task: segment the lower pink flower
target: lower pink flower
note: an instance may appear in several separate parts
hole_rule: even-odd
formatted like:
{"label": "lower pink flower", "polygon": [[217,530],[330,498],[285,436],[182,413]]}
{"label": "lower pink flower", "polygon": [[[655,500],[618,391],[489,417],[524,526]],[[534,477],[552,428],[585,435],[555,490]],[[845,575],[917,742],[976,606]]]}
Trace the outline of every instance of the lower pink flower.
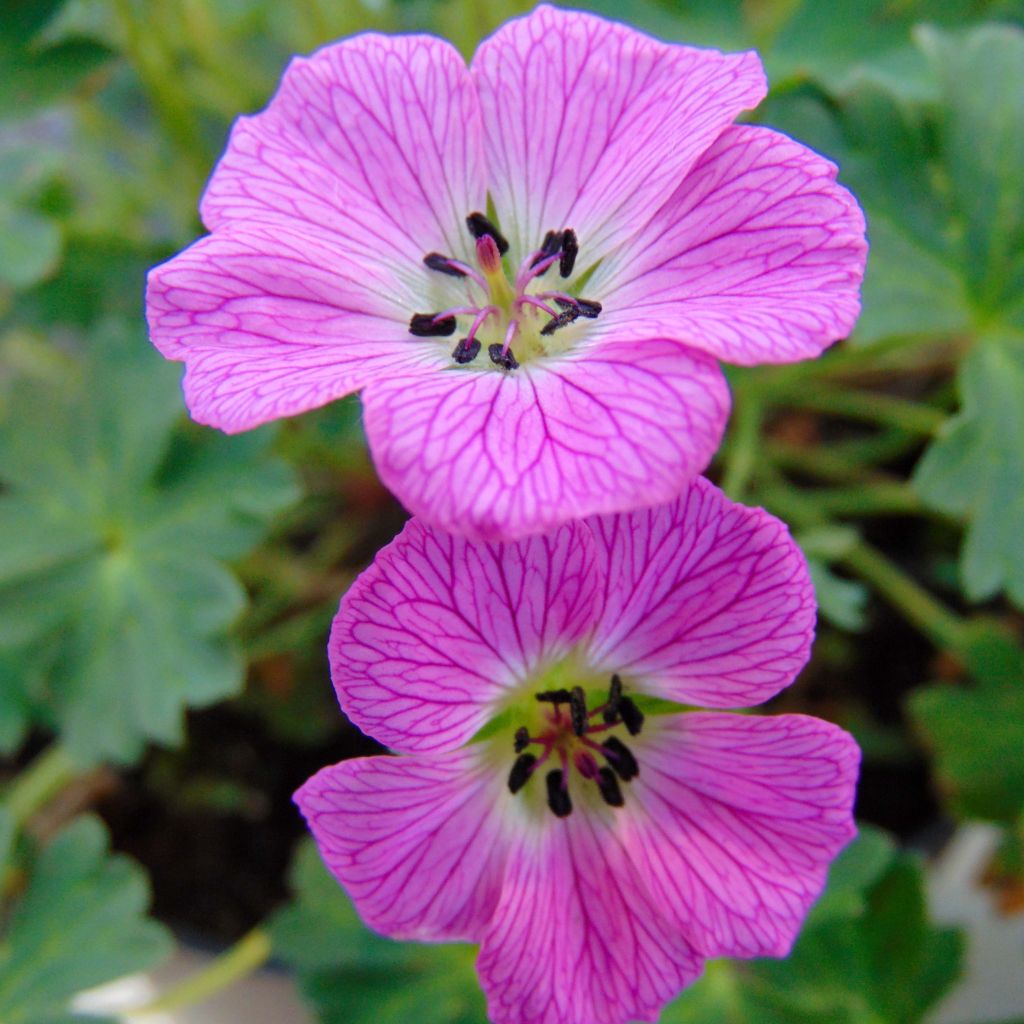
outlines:
{"label": "lower pink flower", "polygon": [[404,756],[353,759],[320,771],[296,795],[328,865],[370,926],[393,938],[480,943],[478,968],[494,1024],[611,1024],[656,1019],[662,1006],[699,975],[705,958],[786,955],[825,880],[829,863],[855,833],[851,814],[860,751],[850,736],[832,724],[800,714],[763,717],[722,711],[761,704],[790,683],[808,658],[816,608],[805,562],[783,524],[762,511],[733,504],[702,479],[673,504],[569,524],[546,536],[505,544],[472,543],[413,521],[344,596],[329,645],[333,675],[342,708],[362,729]]}

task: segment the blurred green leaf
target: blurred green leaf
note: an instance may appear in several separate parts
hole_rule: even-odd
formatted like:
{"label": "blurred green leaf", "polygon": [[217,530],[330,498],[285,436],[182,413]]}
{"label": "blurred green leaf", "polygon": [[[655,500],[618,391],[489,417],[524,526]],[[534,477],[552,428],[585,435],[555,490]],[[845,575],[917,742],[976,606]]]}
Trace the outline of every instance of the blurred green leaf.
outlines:
{"label": "blurred green leaf", "polygon": [[22,117],[72,91],[87,76],[108,62],[114,55],[110,49],[96,41],[88,39],[66,39],[52,44],[40,39],[42,31],[63,4],[63,0],[4,0],[0,25],[0,79],[5,84],[0,96],[0,119]]}
{"label": "blurred green leaf", "polygon": [[867,828],[833,866],[825,895],[814,909],[788,959],[709,963],[706,975],[663,1012],[662,1024],[814,1024],[825,1020],[845,1024],[915,1024],[956,980],[961,960],[960,939],[954,931],[937,929],[928,923],[920,864],[910,855],[898,853],[883,833]]}
{"label": "blurred green leaf", "polygon": [[965,593],[973,601],[989,599],[1004,589],[1017,606],[1024,607],[1024,395],[1024,338],[983,337],[961,363],[958,377],[962,410],[947,422],[916,468],[912,483],[924,501],[935,508],[967,520],[967,531],[961,559],[961,574]]}
{"label": "blurred green leaf", "polygon": [[1024,712],[1024,650],[1003,632],[982,625],[973,635],[964,654],[977,683],[971,686],[936,685],[919,689],[909,696],[909,711],[934,753],[936,775],[956,814],[1014,823],[1024,810],[1024,746],[1020,741]]}
{"label": "blurred green leaf", "polygon": [[242,555],[262,535],[270,518],[296,496],[290,472],[270,456],[266,431],[232,439],[200,429],[176,430],[181,408],[176,367],[162,363],[142,339],[109,327],[90,336],[88,350],[71,359],[70,372],[54,382],[22,382],[14,391],[0,435],[6,493],[0,496],[0,528],[9,541],[0,554],[0,649],[18,652],[23,678],[13,682],[30,704],[48,705],[69,747],[81,759],[109,758],[126,761],[137,757],[146,741],[180,742],[185,705],[203,705],[236,691],[242,682],[241,652],[226,632],[244,606],[244,592],[221,561]]}
{"label": "blurred green leaf", "polygon": [[150,892],[143,872],[125,857],[109,854],[107,834],[97,818],[85,817],[77,820],[48,845],[30,868],[27,891],[17,903],[0,936],[0,1019],[6,1024],[44,1024],[69,1019],[67,1004],[75,994],[126,974],[151,967],[169,953],[172,941],[163,927],[145,917]]}
{"label": "blurred green leaf", "polygon": [[61,247],[61,237],[59,229],[54,221],[29,210],[13,208],[0,203],[0,285],[21,288],[44,278],[55,268],[59,259]]}
{"label": "blurred green leaf", "polygon": [[868,595],[866,587],[859,582],[843,579],[832,572],[823,561],[815,558],[808,558],[808,566],[814,587],[820,614],[834,625],[849,632],[859,632],[865,627],[865,611]]}
{"label": "blurred green leaf", "polygon": [[291,875],[294,901],[277,914],[269,926],[275,951],[297,973],[301,990],[324,1024],[376,1024],[380,1022],[416,1020],[420,1024],[476,1024],[485,1019],[484,1003],[473,967],[475,950],[465,945],[422,945],[395,942],[376,935],[362,924],[344,892],[323,865],[313,842],[306,839],[298,848]]}

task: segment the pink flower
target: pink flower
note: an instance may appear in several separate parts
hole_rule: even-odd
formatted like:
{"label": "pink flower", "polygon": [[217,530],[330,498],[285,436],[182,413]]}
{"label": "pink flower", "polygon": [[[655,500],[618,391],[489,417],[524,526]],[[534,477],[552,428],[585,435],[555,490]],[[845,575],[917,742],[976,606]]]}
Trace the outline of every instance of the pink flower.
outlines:
{"label": "pink flower", "polygon": [[490,539],[516,539],[576,518],[670,501],[705,467],[721,438],[730,399],[716,359],[746,364],[807,359],[848,333],[857,315],[865,249],[863,215],[827,160],[772,130],[730,124],[765,95],[764,73],[756,53],[728,54],[663,43],[599,17],[545,7],[508,24],[481,45],[469,70],[450,44],[428,36],[359,35],[292,62],[266,111],[238,121],[200,205],[210,235],[150,273],[147,301],[152,340],[166,357],[186,361],[185,397],[195,419],[234,433],[362,390],[369,444],[381,478],[413,513],[451,532]]}
{"label": "pink flower", "polygon": [[656,1019],[661,1007],[699,974],[706,957],[785,956],[823,884],[829,862],[854,834],[851,812],[859,753],[851,736],[827,722],[801,715],[768,717],[686,709],[684,704],[723,709],[757,705],[790,684],[808,657],[816,609],[806,564],[783,524],[766,513],[733,504],[711,485],[699,479],[675,502],[658,508],[568,524],[545,537],[486,545],[445,534],[414,519],[343,598],[330,641],[332,674],[343,709],[364,731],[403,755],[353,759],[320,771],[295,795],[327,863],[370,926],[394,938],[481,943],[478,968],[494,1024],[609,1024]]}

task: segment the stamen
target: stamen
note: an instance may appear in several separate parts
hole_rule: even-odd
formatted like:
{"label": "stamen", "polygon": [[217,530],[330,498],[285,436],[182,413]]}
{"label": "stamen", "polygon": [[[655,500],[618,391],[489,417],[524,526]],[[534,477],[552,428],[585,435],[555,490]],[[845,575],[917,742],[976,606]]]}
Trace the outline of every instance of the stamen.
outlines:
{"label": "stamen", "polygon": [[580,310],[578,306],[572,306],[556,316],[551,320],[541,329],[540,334],[546,336],[554,334],[556,331],[573,322],[580,316]]}
{"label": "stamen", "polygon": [[590,319],[596,319],[602,311],[602,305],[599,301],[577,298],[575,302],[579,310],[581,316]]}
{"label": "stamen", "polygon": [[624,803],[623,796],[617,779],[613,771],[607,767],[602,767],[599,772],[597,781],[602,797],[608,805],[615,807],[622,807]]}
{"label": "stamen", "polygon": [[604,722],[610,724],[614,723],[618,720],[619,706],[622,699],[622,682],[619,674],[613,674],[611,678],[609,690],[609,698],[602,715]]}
{"label": "stamen", "polygon": [[456,326],[456,318],[450,315],[446,316],[430,313],[425,314],[417,313],[410,318],[409,329],[410,333],[418,337],[442,337],[449,336],[454,333]]}
{"label": "stamen", "polygon": [[559,264],[560,277],[567,278],[572,273],[579,250],[577,237],[573,229],[567,229],[562,233],[561,252]]}
{"label": "stamen", "polygon": [[489,346],[488,351],[491,361],[506,370],[510,371],[519,368],[519,364],[511,349],[506,350],[504,346],[500,343],[494,343]]}
{"label": "stamen", "polygon": [[504,255],[509,249],[509,243],[490,220],[483,214],[479,212],[474,212],[466,217],[467,226],[474,237],[478,240],[485,236],[491,237],[494,241],[500,254]]}
{"label": "stamen", "polygon": [[529,779],[531,775],[537,759],[532,753],[522,753],[516,760],[513,765],[508,778],[508,788],[514,794],[521,790]]}
{"label": "stamen", "polygon": [[587,712],[585,695],[582,687],[576,686],[570,693],[570,710],[572,729],[577,737],[583,737],[587,727]]}
{"label": "stamen", "polygon": [[516,753],[521,753],[529,744],[530,741],[528,729],[524,726],[520,726],[516,731],[514,735],[514,749]]}
{"label": "stamen", "polygon": [[561,769],[554,769],[546,776],[548,806],[557,817],[563,818],[568,816],[572,810],[572,805],[565,780],[565,775]]}
{"label": "stamen", "polygon": [[558,315],[552,308],[535,296],[526,295],[522,295],[516,300],[518,305],[531,305],[545,313],[551,317],[557,317]]}
{"label": "stamen", "polygon": [[608,759],[611,766],[622,781],[628,782],[639,774],[639,767],[635,757],[626,745],[615,736],[606,739],[603,744],[603,751]]}
{"label": "stamen", "polygon": [[436,252],[430,252],[424,256],[423,261],[429,269],[454,277],[459,278],[468,276],[465,269],[461,265],[440,253]]}
{"label": "stamen", "polygon": [[563,232],[548,231],[545,235],[541,246],[537,253],[533,256],[530,265],[531,268],[536,267],[539,263],[548,258],[558,255],[562,249]]}
{"label": "stamen", "polygon": [[640,733],[644,722],[644,715],[630,697],[622,697],[618,706],[618,711],[627,730],[631,736],[636,736]]}
{"label": "stamen", "polygon": [[573,759],[575,766],[582,776],[589,780],[593,780],[597,778],[599,774],[599,767],[597,762],[593,755],[586,751],[577,751]]}
{"label": "stamen", "polygon": [[569,689],[558,689],[554,690],[544,691],[535,694],[535,700],[542,702],[548,702],[556,704],[563,703],[567,703],[571,701],[571,695]]}
{"label": "stamen", "polygon": [[480,352],[481,344],[478,340],[472,340],[467,336],[458,342],[452,352],[452,357],[457,364],[464,365],[472,362]]}

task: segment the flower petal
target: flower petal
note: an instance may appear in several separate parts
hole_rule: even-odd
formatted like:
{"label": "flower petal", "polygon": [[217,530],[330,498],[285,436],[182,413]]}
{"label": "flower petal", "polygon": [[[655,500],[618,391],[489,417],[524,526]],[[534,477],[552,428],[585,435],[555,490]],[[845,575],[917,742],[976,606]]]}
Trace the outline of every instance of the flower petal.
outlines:
{"label": "flower petal", "polygon": [[604,806],[586,814],[578,807],[566,820],[547,818],[531,832],[520,830],[507,858],[506,879],[490,930],[483,937],[477,966],[488,1001],[488,1015],[493,1024],[623,1024],[632,1020],[656,1021],[661,1007],[701,973],[702,961],[667,910],[652,899],[617,828],[618,812]]}
{"label": "flower petal", "polygon": [[473,544],[413,520],[358,579],[343,598],[328,642],[332,676],[342,708],[361,729],[386,745],[404,751],[450,750],[467,740],[493,715],[507,692],[565,654],[592,628],[597,613],[595,598],[601,582],[596,573],[592,538],[583,523],[572,523],[542,537],[505,544]]}
{"label": "flower petal", "polygon": [[344,239],[353,258],[390,263],[400,273],[422,272],[421,258],[433,249],[467,257],[472,252],[464,218],[470,211],[484,208],[486,199],[478,101],[467,68],[455,49],[441,39],[420,35],[390,36],[362,34],[292,61],[275,96],[263,112],[236,121],[226,151],[215,170],[200,207],[205,225],[212,230],[226,224],[256,220],[296,222],[322,226]]}
{"label": "flower petal", "polygon": [[508,23],[480,46],[470,66],[480,94],[492,196],[503,230],[519,255],[538,247],[545,230],[573,227],[579,236],[583,270],[633,234],[651,210],[665,201],[704,150],[741,110],[756,107],[767,91],[762,68],[756,53],[731,54],[662,43],[626,26],[587,14],[541,6],[528,16]]}
{"label": "flower petal", "polygon": [[618,345],[582,346],[560,357],[526,365],[508,374],[494,370],[456,371],[419,378],[398,374],[370,385],[364,394],[368,439],[380,477],[411,511],[444,529],[485,539],[522,537],[595,512],[611,512],[670,499],[707,465],[721,438],[728,411],[728,391],[718,368],[710,358],[659,338]]}
{"label": "flower petal", "polygon": [[498,902],[504,868],[511,796],[491,766],[485,763],[479,746],[438,756],[408,757],[374,757],[349,760],[319,771],[294,796],[312,831],[326,865],[345,888],[367,925],[394,938],[424,940],[477,940]]}
{"label": "flower petal", "polygon": [[779,133],[761,127],[730,126],[711,146],[649,226],[603,264],[587,287],[606,304],[607,312],[594,327],[594,335],[615,338],[658,335],[677,339],[727,361],[744,365],[787,362],[813,357],[851,331],[860,309],[859,293],[867,252],[864,217],[853,196],[835,182],[836,167],[819,155]]}
{"label": "flower petal", "polygon": [[257,223],[235,226],[205,238],[150,272],[147,287],[147,313],[153,342],[166,357],[186,361],[185,396],[194,419],[233,432],[316,407],[361,387],[376,375],[398,371],[414,373],[449,365],[450,360],[444,347],[411,336],[400,302],[404,287],[384,267],[356,262],[329,234],[291,225]]}
{"label": "flower petal", "polygon": [[718,708],[760,704],[791,683],[809,656],[815,621],[815,599],[805,559],[783,523],[761,510],[735,504],[706,480],[696,480],[678,500],[658,508],[591,520],[606,588],[602,618],[589,644],[588,659],[600,673],[617,672],[640,690],[680,702]]}
{"label": "flower petal", "polygon": [[718,713],[689,713],[650,718],[641,741],[635,744],[641,773],[630,785],[626,809],[632,830],[628,843],[634,869],[646,882],[656,905],[670,911],[695,948],[705,957],[787,955],[809,909],[822,891],[831,859],[855,836],[852,811],[860,752],[851,736],[830,723],[802,715],[763,717]]}

